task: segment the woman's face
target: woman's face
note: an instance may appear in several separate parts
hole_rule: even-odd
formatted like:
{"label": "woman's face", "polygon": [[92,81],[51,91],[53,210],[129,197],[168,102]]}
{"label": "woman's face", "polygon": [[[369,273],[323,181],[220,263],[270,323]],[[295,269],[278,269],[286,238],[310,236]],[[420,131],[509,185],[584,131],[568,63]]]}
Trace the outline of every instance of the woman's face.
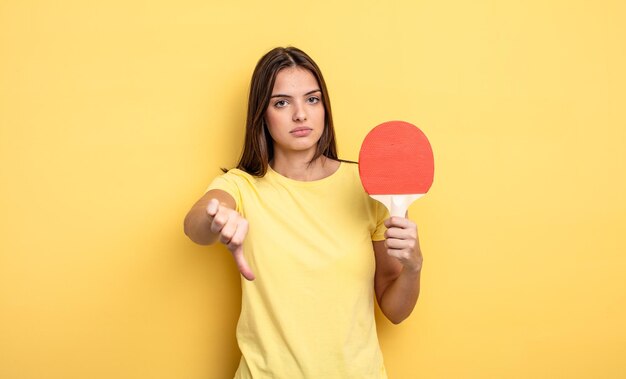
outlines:
{"label": "woman's face", "polygon": [[283,69],[277,74],[270,101],[265,116],[269,132],[274,142],[274,154],[282,152],[286,153],[307,151],[314,155],[316,145],[324,130],[325,119],[325,111],[322,99],[320,87],[314,75],[306,69],[297,66]]}

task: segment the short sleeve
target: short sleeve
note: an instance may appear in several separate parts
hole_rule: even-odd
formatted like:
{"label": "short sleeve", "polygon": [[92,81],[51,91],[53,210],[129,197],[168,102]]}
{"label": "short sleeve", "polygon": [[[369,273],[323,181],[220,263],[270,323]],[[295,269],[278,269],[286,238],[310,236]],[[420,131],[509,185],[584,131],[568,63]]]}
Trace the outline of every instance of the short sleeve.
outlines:
{"label": "short sleeve", "polygon": [[207,192],[214,189],[221,190],[231,195],[235,201],[236,205],[236,211],[241,213],[241,192],[239,186],[237,185],[238,181],[238,176],[230,171],[215,178],[208,187],[206,191]]}
{"label": "short sleeve", "polygon": [[386,207],[381,203],[377,201],[373,201],[375,204],[375,211],[374,213],[376,217],[376,227],[372,235],[372,241],[380,241],[385,239],[384,233],[387,229],[385,225],[384,226],[384,221],[389,217],[389,213]]}

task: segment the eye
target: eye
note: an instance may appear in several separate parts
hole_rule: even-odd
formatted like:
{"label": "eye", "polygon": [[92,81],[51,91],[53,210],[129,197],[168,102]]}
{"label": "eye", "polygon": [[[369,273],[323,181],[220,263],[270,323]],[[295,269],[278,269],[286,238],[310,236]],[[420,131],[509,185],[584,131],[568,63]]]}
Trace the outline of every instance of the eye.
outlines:
{"label": "eye", "polygon": [[308,98],[307,101],[310,104],[315,104],[320,102],[320,98],[316,96],[312,96]]}
{"label": "eye", "polygon": [[274,103],[274,105],[275,107],[280,108],[284,107],[288,104],[286,100],[279,100]]}

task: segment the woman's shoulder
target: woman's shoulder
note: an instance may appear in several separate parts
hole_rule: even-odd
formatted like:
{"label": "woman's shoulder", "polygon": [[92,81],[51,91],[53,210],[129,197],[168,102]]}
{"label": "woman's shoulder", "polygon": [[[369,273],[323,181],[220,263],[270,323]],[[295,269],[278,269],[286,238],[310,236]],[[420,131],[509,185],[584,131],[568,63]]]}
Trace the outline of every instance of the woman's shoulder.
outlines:
{"label": "woman's shoulder", "polygon": [[340,162],[340,168],[344,175],[354,177],[359,177],[358,164],[357,162],[342,160],[338,162]]}
{"label": "woman's shoulder", "polygon": [[240,182],[256,183],[258,178],[245,171],[238,168],[232,168],[224,172],[219,177],[229,181]]}
{"label": "woman's shoulder", "polygon": [[252,175],[241,169],[234,167],[236,168],[227,169],[229,170],[221,169],[225,172],[221,175],[231,176],[244,177],[252,177]]}

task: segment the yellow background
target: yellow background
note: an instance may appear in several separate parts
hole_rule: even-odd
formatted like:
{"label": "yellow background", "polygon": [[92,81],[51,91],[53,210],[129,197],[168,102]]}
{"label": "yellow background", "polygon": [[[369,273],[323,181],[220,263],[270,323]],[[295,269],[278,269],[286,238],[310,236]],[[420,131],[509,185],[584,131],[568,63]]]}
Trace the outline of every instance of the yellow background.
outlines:
{"label": "yellow background", "polygon": [[307,51],[321,66],[330,89],[341,158],[356,160],[361,141],[370,128],[385,120],[400,119],[418,124],[430,138],[436,157],[435,182],[429,194],[411,207],[411,217],[418,222],[425,259],[421,298],[411,318],[395,327],[378,314],[380,340],[390,378],[626,378],[626,42],[626,7],[619,1],[361,1],[357,2],[199,1],[2,1],[0,10],[0,379],[154,378],[229,378],[240,359],[233,333],[239,310],[239,276],[225,248],[196,246],[183,235],[182,222],[187,211],[222,167],[232,167],[240,154],[249,77],[259,57],[273,46],[295,45]]}

